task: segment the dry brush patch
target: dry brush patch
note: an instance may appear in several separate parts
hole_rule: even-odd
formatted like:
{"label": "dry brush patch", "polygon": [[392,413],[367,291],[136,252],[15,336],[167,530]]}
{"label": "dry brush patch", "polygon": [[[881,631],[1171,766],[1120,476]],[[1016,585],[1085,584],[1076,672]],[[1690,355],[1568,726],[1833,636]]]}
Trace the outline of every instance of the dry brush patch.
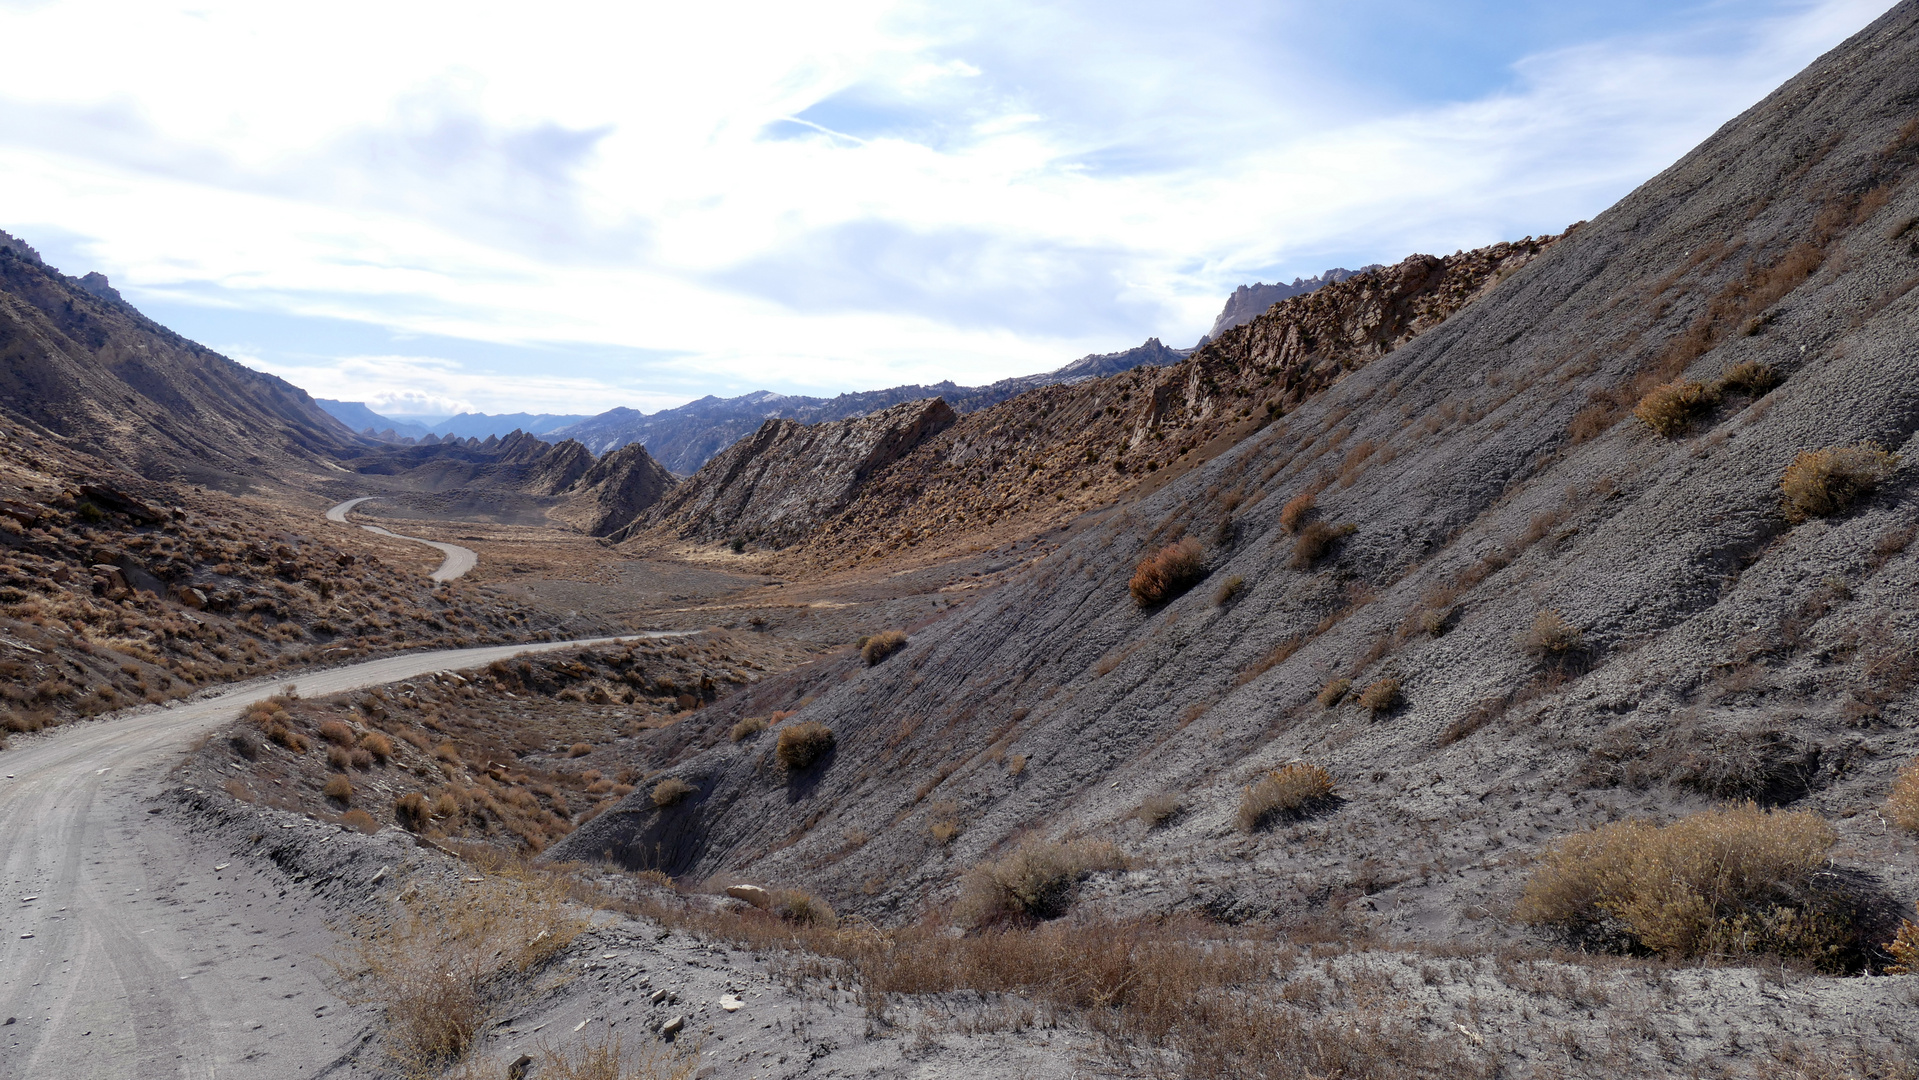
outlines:
{"label": "dry brush patch", "polygon": [[1139,564],[1129,583],[1129,590],[1139,607],[1152,607],[1165,603],[1189,589],[1204,576],[1203,549],[1198,540],[1189,537],[1161,548]]}
{"label": "dry brush patch", "polygon": [[1069,843],[1030,841],[1001,859],[977,866],[962,880],[959,910],[962,921],[974,926],[1053,919],[1065,914],[1072,904],[1080,883],[1095,872],[1127,869],[1131,861],[1111,842],[1082,840]]}
{"label": "dry brush patch", "polygon": [[818,721],[803,721],[780,727],[775,750],[776,758],[788,772],[800,772],[810,767],[826,755],[834,746],[835,736],[831,729]]}
{"label": "dry brush patch", "polygon": [[1270,771],[1243,789],[1237,820],[1242,831],[1253,832],[1281,818],[1303,816],[1326,804],[1331,800],[1335,785],[1332,775],[1323,767],[1303,762],[1293,762],[1277,770]]}
{"label": "dry brush patch", "polygon": [[863,639],[859,643],[860,652],[865,663],[869,666],[874,666],[884,661],[905,647],[909,639],[905,633],[895,630],[887,630]]}
{"label": "dry brush patch", "polygon": [[1844,513],[1857,500],[1870,493],[1892,473],[1899,463],[1899,457],[1871,443],[1845,447],[1834,447],[1800,452],[1783,473],[1781,481],[1785,512],[1790,522],[1799,523],[1815,517],[1831,517]]}

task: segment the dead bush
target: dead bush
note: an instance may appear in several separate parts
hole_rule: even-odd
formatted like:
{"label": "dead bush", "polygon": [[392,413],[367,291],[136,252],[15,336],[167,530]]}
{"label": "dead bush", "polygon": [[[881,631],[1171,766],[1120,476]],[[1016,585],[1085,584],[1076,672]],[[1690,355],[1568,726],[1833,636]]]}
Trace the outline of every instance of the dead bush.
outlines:
{"label": "dead bush", "polygon": [[625,1050],[621,1036],[607,1031],[598,1043],[573,1050],[560,1050],[544,1044],[540,1046],[541,1060],[535,1075],[541,1080],[691,1080],[699,1071],[701,1060],[699,1048],[670,1049],[651,1042],[637,1054]]}
{"label": "dead bush", "polygon": [[962,883],[959,913],[963,920],[974,926],[1010,922],[1030,922],[1057,918],[1070,909],[1080,883],[1095,872],[1123,870],[1131,863],[1111,842],[1086,840],[1063,844],[1041,841],[1028,842],[1000,860],[982,864],[970,871]]}
{"label": "dead bush", "polygon": [[394,749],[391,739],[379,732],[366,732],[360,736],[359,742],[361,747],[379,761],[383,763],[391,759]]}
{"label": "dead bush", "polygon": [[1598,942],[1679,957],[1772,953],[1800,959],[1826,969],[1840,966],[1854,931],[1846,898],[1814,882],[1836,837],[1830,826],[1813,813],[1766,810],[1747,804],[1699,812],[1663,827],[1642,821],[1617,822],[1568,839],[1548,850],[1526,886],[1514,914],[1526,923],[1559,927]]}
{"label": "dead bush", "polygon": [[664,809],[678,804],[697,791],[695,786],[677,777],[670,777],[662,780],[653,787],[650,796],[652,802],[655,807]]}
{"label": "dead bush", "polygon": [[377,820],[364,810],[358,809],[350,809],[343,814],[340,820],[342,824],[364,834],[371,835],[378,832],[381,827]]}
{"label": "dead bush", "polygon": [[1290,568],[1303,570],[1309,568],[1330,552],[1334,544],[1340,539],[1356,531],[1356,526],[1349,523],[1335,527],[1316,520],[1305,526],[1298,534],[1289,562]]}
{"label": "dead bush", "polygon": [[401,910],[368,917],[350,927],[350,937],[332,962],[347,1001],[381,1008],[385,1021],[385,1048],[405,1073],[424,1074],[461,1059],[490,1020],[529,985],[523,976],[549,962],[583,931],[588,924],[567,906],[565,885],[545,878],[488,876],[481,883],[415,886],[401,894]]}
{"label": "dead bush", "polygon": [[343,748],[350,748],[355,745],[356,738],[354,730],[349,724],[337,719],[324,721],[318,728],[318,733],[322,739]]}
{"label": "dead bush", "polygon": [[1331,708],[1335,706],[1346,697],[1352,686],[1352,680],[1345,678],[1337,678],[1326,684],[1316,696],[1316,700],[1322,707]]}
{"label": "dead bush", "polygon": [[1314,493],[1307,492],[1296,496],[1286,502],[1282,507],[1279,519],[1281,530],[1289,535],[1298,533],[1315,508],[1316,501]]}
{"label": "dead bush", "polygon": [[1569,623],[1557,611],[1545,610],[1537,614],[1523,639],[1523,647],[1528,654],[1541,659],[1556,660],[1572,656],[1583,650],[1583,635],[1579,628]]}
{"label": "dead bush", "polygon": [[1165,603],[1182,593],[1200,580],[1204,573],[1203,549],[1197,540],[1189,537],[1162,548],[1139,564],[1129,583],[1129,590],[1139,607],[1150,607]]}
{"label": "dead bush", "polygon": [[1356,703],[1377,715],[1391,711],[1402,703],[1402,689],[1400,680],[1396,677],[1388,676],[1376,680],[1366,686],[1358,696]]}
{"label": "dead bush", "polygon": [[1681,380],[1660,385],[1647,392],[1634,409],[1634,415],[1663,437],[1671,438],[1681,433],[1698,417],[1709,411],[1717,402],[1719,396],[1713,388],[1696,381]]}
{"label": "dead bush", "polygon": [[780,890],[775,893],[769,910],[786,922],[805,927],[831,929],[839,924],[837,914],[825,901],[809,893],[799,890]]}
{"label": "dead bush", "polygon": [[1885,974],[1919,974],[1919,924],[1903,919],[1893,940],[1884,943],[1884,949],[1895,962],[1885,970]]}
{"label": "dead bush", "polygon": [[349,753],[338,746],[327,746],[326,757],[329,767],[342,772],[351,766],[351,759]]}
{"label": "dead bush", "polygon": [[797,772],[812,766],[832,749],[835,739],[833,732],[825,725],[816,721],[807,721],[783,726],[780,731],[775,750],[777,760],[789,771]]}
{"label": "dead bush", "polygon": [[1891,824],[1909,833],[1919,834],[1919,761],[1915,761],[1902,770],[1893,783],[1885,808],[1884,815]]}
{"label": "dead bush", "polygon": [[729,733],[732,742],[739,742],[758,735],[768,729],[768,720],[764,717],[748,717],[742,719],[732,726]]}
{"label": "dead bush", "polygon": [[871,666],[879,664],[905,647],[909,639],[905,633],[895,630],[887,630],[867,638],[861,647],[861,653],[866,665]]}
{"label": "dead bush", "polygon": [[1899,457],[1871,443],[1847,447],[1835,447],[1801,452],[1785,470],[1781,481],[1786,517],[1795,524],[1815,517],[1831,517],[1845,512],[1855,501],[1874,490],[1899,464]]}
{"label": "dead bush", "polygon": [[1243,590],[1245,583],[1243,577],[1239,575],[1233,575],[1225,580],[1216,591],[1213,600],[1215,606],[1224,607],[1231,603]]}
{"label": "dead bush", "polygon": [[422,792],[413,792],[402,796],[396,800],[394,807],[395,820],[403,827],[414,832],[421,832],[429,822],[431,816],[428,801]]}
{"label": "dead bush", "polygon": [[1179,814],[1183,808],[1183,801],[1178,795],[1170,793],[1159,793],[1145,798],[1135,812],[1135,816],[1149,828],[1156,828]]}
{"label": "dead bush", "polygon": [[1243,789],[1238,816],[1239,827],[1246,832],[1256,831],[1278,818],[1303,816],[1329,800],[1334,789],[1334,778],[1323,767],[1302,762],[1294,762],[1267,774]]}
{"label": "dead bush", "polygon": [[1736,365],[1727,371],[1718,382],[1721,389],[1745,394],[1755,397],[1762,396],[1781,384],[1784,380],[1774,369],[1762,363],[1747,361]]}
{"label": "dead bush", "polygon": [[350,801],[353,794],[353,788],[349,779],[344,775],[336,774],[328,779],[323,789],[323,793],[327,798],[336,800],[344,803]]}

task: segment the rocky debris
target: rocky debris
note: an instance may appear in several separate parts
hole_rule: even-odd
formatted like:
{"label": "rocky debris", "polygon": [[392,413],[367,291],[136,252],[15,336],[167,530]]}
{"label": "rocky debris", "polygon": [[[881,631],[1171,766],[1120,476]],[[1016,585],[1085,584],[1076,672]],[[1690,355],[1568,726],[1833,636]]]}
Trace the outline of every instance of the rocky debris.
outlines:
{"label": "rocky debris", "polygon": [[1327,284],[1345,280],[1358,274],[1383,269],[1382,264],[1370,264],[1357,271],[1335,268],[1313,278],[1296,278],[1290,284],[1256,282],[1251,285],[1241,285],[1228,298],[1220,314],[1206,336],[1207,340],[1216,339],[1226,331],[1250,321],[1281,301],[1311,292]]}
{"label": "rocky debris", "polygon": [[955,423],[955,411],[940,399],[904,403],[860,418],[808,426],[789,420],[769,420],[752,436],[734,445],[661,500],[642,521],[612,534],[615,542],[632,537],[641,527],[710,543],[739,538],[774,548],[795,542],[847,505],[870,476]]}

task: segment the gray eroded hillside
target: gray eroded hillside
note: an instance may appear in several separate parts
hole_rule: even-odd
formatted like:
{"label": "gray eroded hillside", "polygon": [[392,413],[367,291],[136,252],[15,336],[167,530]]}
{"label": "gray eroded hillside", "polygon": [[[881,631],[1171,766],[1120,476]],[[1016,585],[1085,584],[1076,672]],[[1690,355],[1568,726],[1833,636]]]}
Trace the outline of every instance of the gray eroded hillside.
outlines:
{"label": "gray eroded hillside", "polygon": [[[1816,809],[1838,824],[1842,872],[1909,906],[1919,875],[1872,813],[1893,771],[1919,751],[1910,692],[1919,630],[1914,434],[1919,405],[1919,3],[1905,2],[1453,319],[1314,396],[1197,472],[1077,534],[1010,585],[914,634],[906,650],[870,669],[849,658],[807,683],[772,683],[707,718],[709,749],[676,767],[698,793],[665,812],[636,795],[561,846],[682,874],[726,871],[814,888],[845,909],[903,918],[949,892],[954,876],[1028,834],[1109,836],[1147,861],[1092,891],[1123,910],[1201,909],[1230,918],[1358,905],[1411,937],[1496,936],[1527,859],[1546,842],[1623,815],[1665,816],[1743,795]],[[1792,525],[1781,508],[1780,475],[1801,451],[1865,441],[1904,455],[1890,479],[1846,514]],[[1232,824],[1242,784],[1295,757],[1323,764],[1339,779],[1337,807],[1298,825],[1247,835]],[[1664,438],[1629,413],[1646,389],[1675,376],[1708,382],[1749,361],[1785,377],[1769,394],[1730,389],[1686,429]],[[796,717],[832,727],[837,747],[820,765],[788,777],[772,759],[772,736],[727,742],[733,717],[802,705]],[[1127,593],[1136,563],[1183,532],[1204,541],[1208,578],[1170,603],[1142,610]],[[1281,507],[1316,492],[1318,521],[1353,530],[1301,568]],[[1379,713],[1314,699],[1336,677],[1365,684],[1396,677],[1404,703]],[[1520,645],[1541,611],[1561,613],[1583,643],[1552,664]],[[1144,797],[1174,793],[1185,808],[1156,830],[1131,817]],[[937,820],[959,827],[948,844],[931,835]]]}

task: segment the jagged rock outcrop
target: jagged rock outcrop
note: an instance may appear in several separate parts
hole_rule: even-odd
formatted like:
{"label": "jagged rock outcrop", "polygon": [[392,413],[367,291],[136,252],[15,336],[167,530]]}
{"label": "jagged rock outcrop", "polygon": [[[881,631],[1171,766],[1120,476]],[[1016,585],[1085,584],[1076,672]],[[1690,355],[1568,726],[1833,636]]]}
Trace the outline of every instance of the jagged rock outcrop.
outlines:
{"label": "jagged rock outcrop", "polygon": [[644,446],[634,443],[599,458],[567,489],[568,501],[548,515],[594,536],[605,536],[617,532],[646,513],[678,483],[678,478],[652,458]]}
{"label": "jagged rock outcrop", "polygon": [[807,426],[791,420],[767,420],[754,434],[728,448],[667,497],[644,520],[613,534],[615,541],[631,538],[642,529],[658,530],[677,537],[712,542],[742,538],[762,546],[783,547],[808,534],[851,501],[870,476],[953,424],[957,414],[941,399],[903,403],[859,418]]}
{"label": "jagged rock outcrop", "polygon": [[1216,339],[1226,331],[1250,321],[1265,312],[1278,302],[1311,292],[1327,284],[1345,280],[1357,274],[1382,269],[1381,264],[1370,264],[1357,271],[1335,268],[1313,278],[1295,278],[1291,284],[1255,282],[1251,285],[1241,285],[1228,298],[1220,314],[1206,336],[1207,340]]}

